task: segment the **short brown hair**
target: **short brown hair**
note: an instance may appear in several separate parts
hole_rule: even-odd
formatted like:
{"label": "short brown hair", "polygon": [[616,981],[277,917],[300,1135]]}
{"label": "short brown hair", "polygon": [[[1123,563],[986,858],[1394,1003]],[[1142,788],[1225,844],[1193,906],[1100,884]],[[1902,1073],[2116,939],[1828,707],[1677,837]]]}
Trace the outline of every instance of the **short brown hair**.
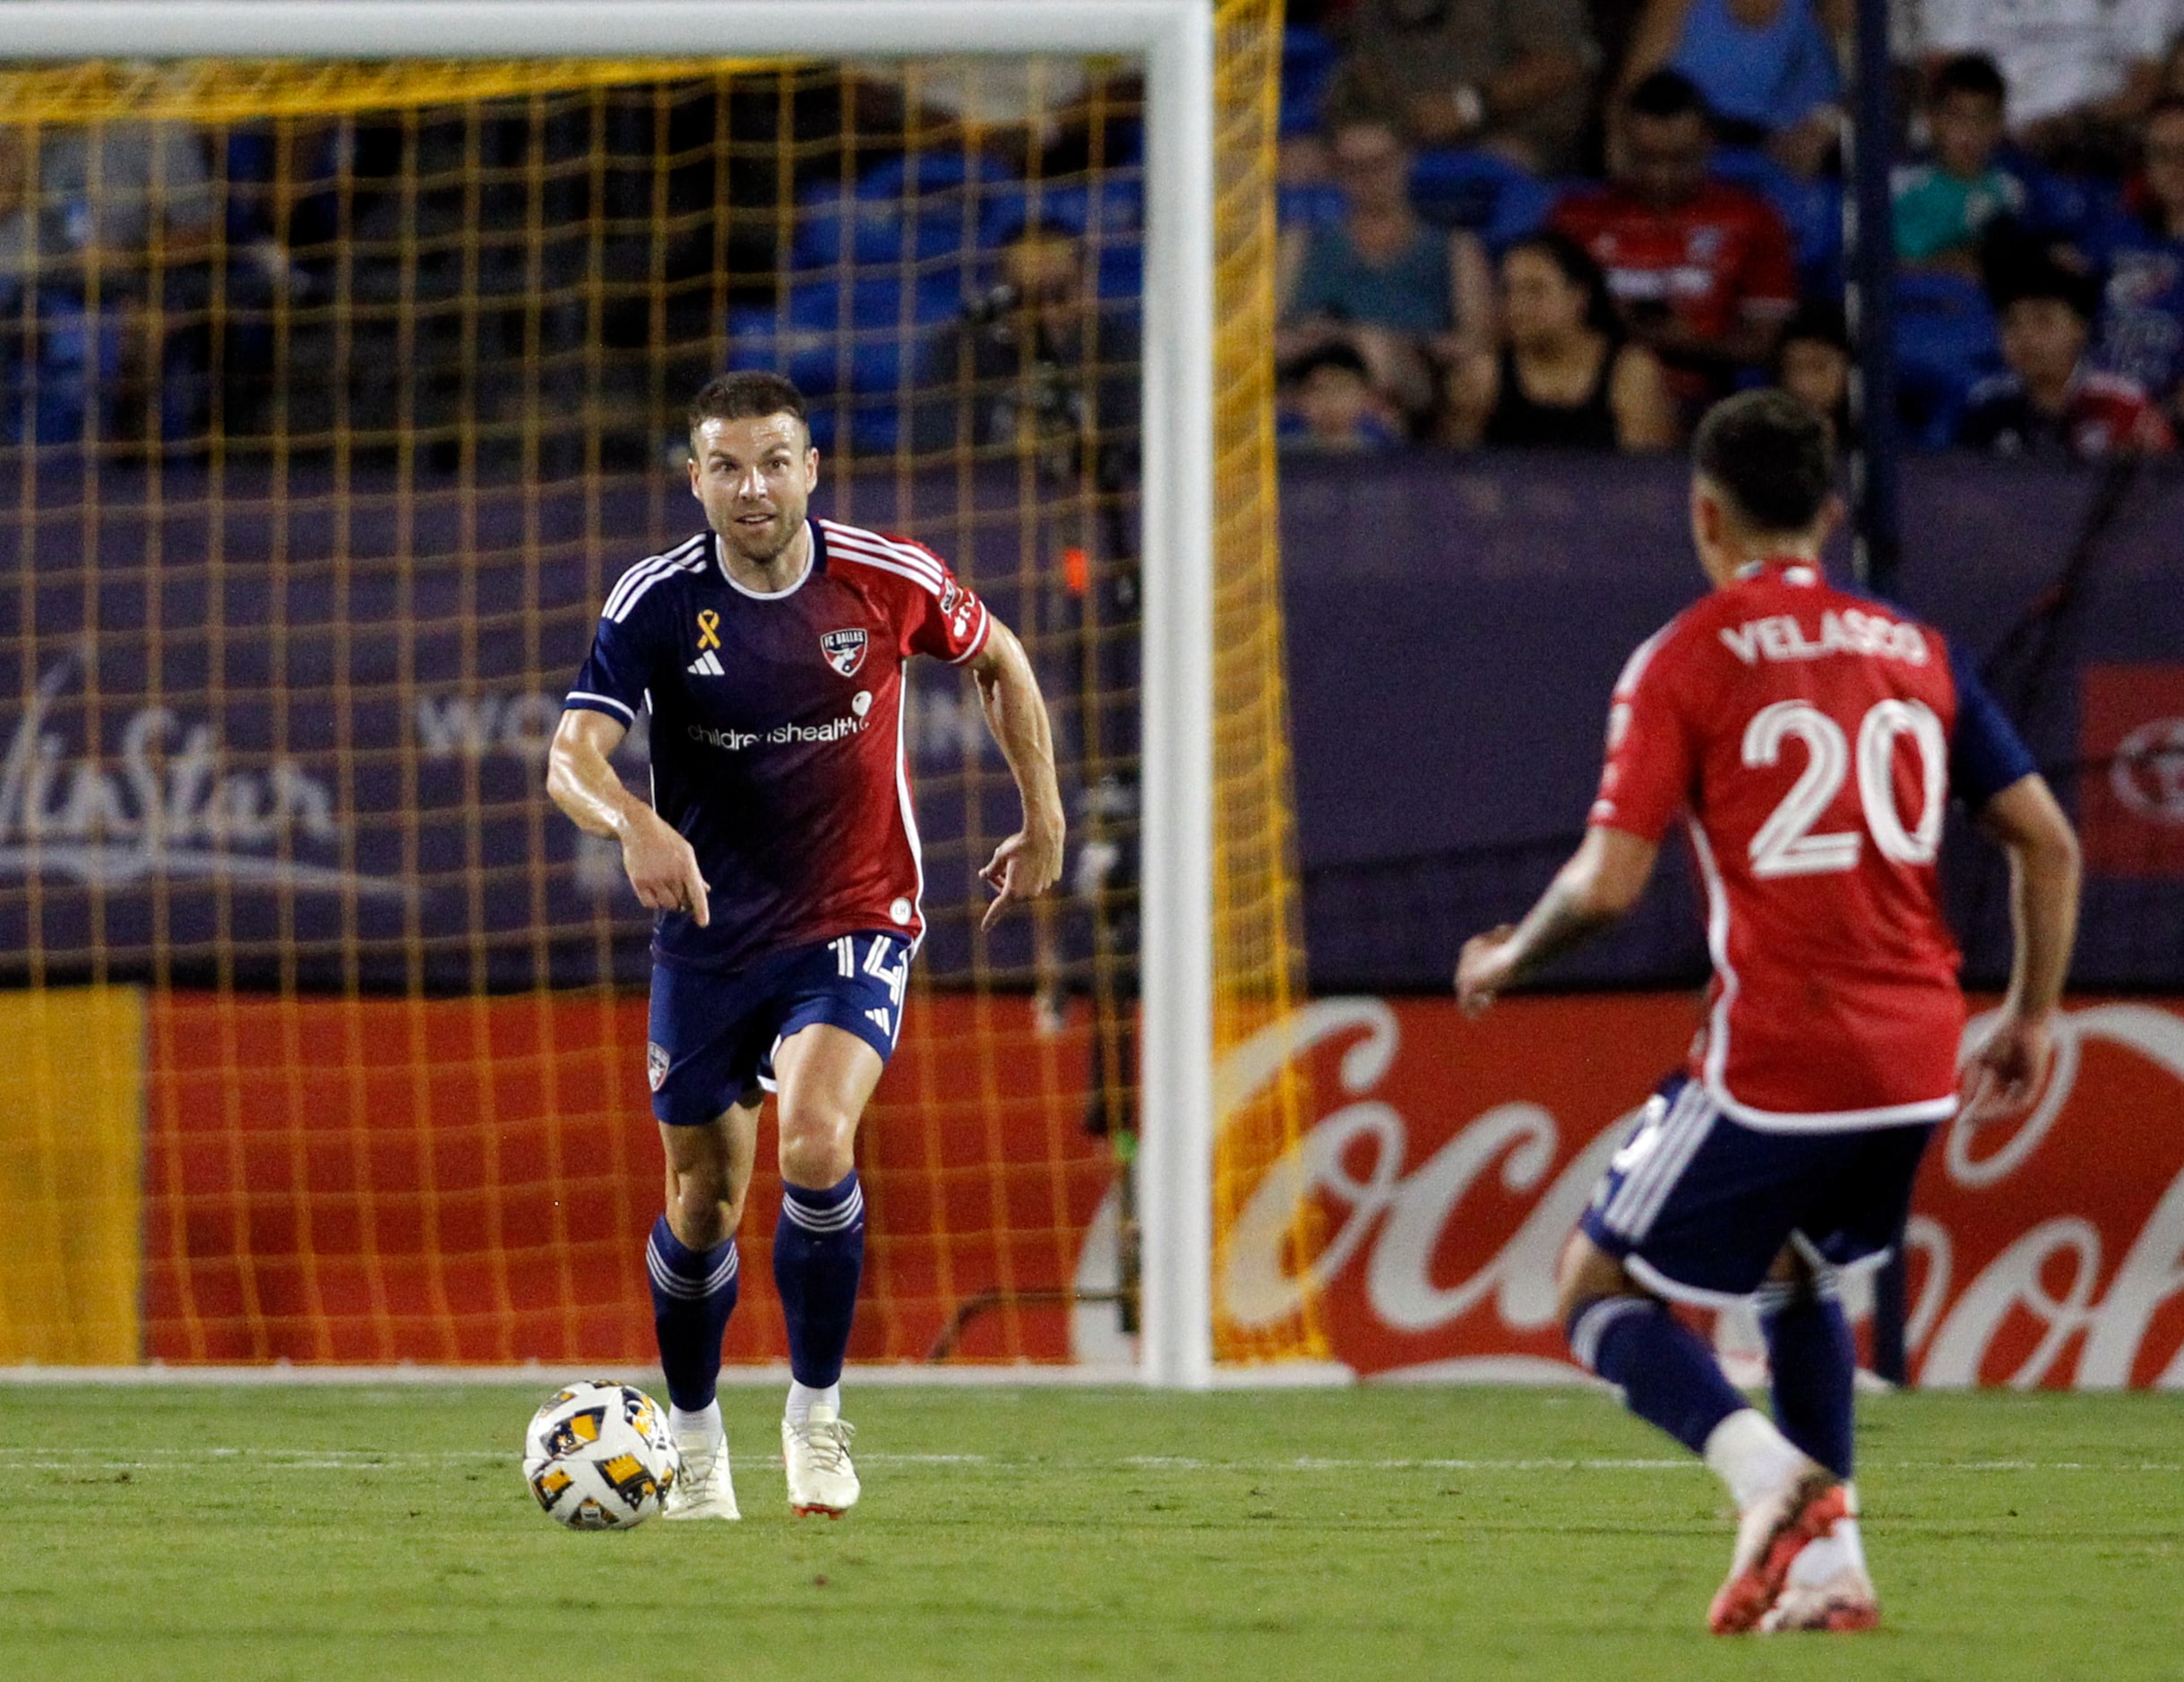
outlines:
{"label": "short brown hair", "polygon": [[787,412],[804,425],[808,442],[810,429],[804,397],[792,381],[770,371],[744,371],[717,375],[704,383],[688,407],[688,428],[692,432],[708,420],[761,418]]}
{"label": "short brown hair", "polygon": [[1784,391],[1767,389],[1745,391],[1715,405],[1701,420],[1692,448],[1695,469],[1727,495],[1740,513],[1758,531],[1774,534],[1802,533],[1816,522],[1833,487],[1835,465],[1826,421]]}

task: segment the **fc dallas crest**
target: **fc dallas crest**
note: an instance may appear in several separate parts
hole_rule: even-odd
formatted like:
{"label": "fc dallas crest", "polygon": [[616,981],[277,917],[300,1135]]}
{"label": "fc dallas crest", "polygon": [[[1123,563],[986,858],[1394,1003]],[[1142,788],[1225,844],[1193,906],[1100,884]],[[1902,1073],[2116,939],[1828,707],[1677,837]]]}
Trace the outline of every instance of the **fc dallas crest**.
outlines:
{"label": "fc dallas crest", "polygon": [[854,675],[861,665],[866,649],[867,633],[862,627],[830,631],[820,638],[823,653],[830,665],[844,677]]}

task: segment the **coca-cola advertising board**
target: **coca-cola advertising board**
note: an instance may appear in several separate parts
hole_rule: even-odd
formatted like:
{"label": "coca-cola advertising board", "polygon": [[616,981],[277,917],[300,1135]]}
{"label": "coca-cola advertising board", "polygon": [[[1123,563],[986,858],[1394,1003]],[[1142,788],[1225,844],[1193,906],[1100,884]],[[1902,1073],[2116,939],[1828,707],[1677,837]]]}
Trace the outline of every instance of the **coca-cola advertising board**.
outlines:
{"label": "coca-cola advertising board", "polygon": [[2085,667],[2081,679],[2078,817],[2087,865],[2091,871],[2125,877],[2184,877],[2184,665],[2095,665]]}
{"label": "coca-cola advertising board", "polygon": [[[1285,1054],[1305,1065],[1313,1120],[1300,1146],[1262,1177],[1217,1257],[1216,1283],[1225,1313],[1242,1328],[1273,1327],[1296,1314],[1306,1286],[1286,1262],[1297,1192],[1313,1200],[1323,1237],[1310,1273],[1331,1357],[1364,1377],[1575,1377],[1555,1316],[1552,1263],[1624,1129],[1620,1123],[1681,1057],[1698,1016],[1694,998],[1650,995],[1507,1000],[1479,1022],[1466,1021],[1450,1002],[1356,997],[1319,1000],[1231,1054],[1222,1069],[1221,1101],[1234,1106],[1273,1077]],[[2029,1113],[1971,1129],[1953,1123],[1938,1132],[1921,1173],[1908,1240],[1911,1373],[1922,1386],[2184,1386],[2184,1013],[2173,1001],[2077,1002],[2059,1017],[2054,1072]]]}

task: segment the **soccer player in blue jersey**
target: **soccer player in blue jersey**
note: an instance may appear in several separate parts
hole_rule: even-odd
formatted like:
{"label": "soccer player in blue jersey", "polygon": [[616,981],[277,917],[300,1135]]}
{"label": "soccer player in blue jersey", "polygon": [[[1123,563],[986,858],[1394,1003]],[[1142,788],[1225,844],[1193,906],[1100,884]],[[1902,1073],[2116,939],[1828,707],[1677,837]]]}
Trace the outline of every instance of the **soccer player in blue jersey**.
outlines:
{"label": "soccer player in blue jersey", "polygon": [[[690,406],[691,483],[708,529],[627,571],[609,596],[552,746],[547,786],[557,804],[585,832],[617,840],[636,896],[656,913],[647,1068],[666,1155],[666,1206],[647,1246],[657,1335],[685,1471],[666,1508],[668,1518],[738,1517],[716,1389],[724,1331],[738,1294],[736,1241],[764,1090],[778,1092],[783,1203],[772,1255],[794,1377],[781,1429],[790,1502],[796,1513],[839,1515],[860,1493],[838,1394],[864,1251],[864,1203],[853,1162],[856,1128],[900,1032],[908,969],[922,936],[922,867],[902,734],[903,665],[919,653],[967,667],[1019,789],[1025,820],[982,872],[996,894],[985,920],[1050,887],[1060,874],[1064,829],[1048,717],[1022,645],[936,555],[918,544],[806,515],[819,468],[800,394],[785,378],[749,372],[712,379]],[[627,791],[608,759],[641,709],[649,715],[652,802]]]}

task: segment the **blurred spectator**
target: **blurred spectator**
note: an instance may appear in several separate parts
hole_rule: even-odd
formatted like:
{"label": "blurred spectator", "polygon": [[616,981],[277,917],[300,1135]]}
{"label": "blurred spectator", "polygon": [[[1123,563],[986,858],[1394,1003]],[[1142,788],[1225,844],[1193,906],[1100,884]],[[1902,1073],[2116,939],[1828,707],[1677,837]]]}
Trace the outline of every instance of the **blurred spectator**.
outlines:
{"label": "blurred spectator", "polygon": [[1408,194],[1411,156],[1393,130],[1378,120],[1346,122],[1334,133],[1334,165],[1346,204],[1340,221],[1292,228],[1284,234],[1279,262],[1280,322],[1276,354],[1286,361],[1337,340],[1352,345],[1371,370],[1375,386],[1396,410],[1414,416],[1431,406],[1434,367],[1491,337],[1492,280],[1483,252],[1475,236],[1432,227],[1416,214]]}
{"label": "blurred spectator", "polygon": [[12,289],[28,267],[30,218],[34,212],[30,153],[22,129],[15,124],[0,125],[0,282]]}
{"label": "blurred spectator", "polygon": [[2157,95],[2163,59],[2173,25],[2169,0],[1922,0],[1925,47],[1934,54],[1985,53],[1994,59],[2008,86],[2011,120],[2019,137],[2043,159],[2074,167],[2111,167],[2120,161],[2130,127]]}
{"label": "blurred spectator", "polygon": [[1841,129],[1843,87],[1834,39],[1848,30],[1847,0],[1648,0],[1634,33],[1619,85],[1626,90],[1664,65],[1684,74],[1698,89],[1715,119],[1718,139],[1729,144],[1763,147],[1792,173],[1809,178],[1819,173],[1835,151]]}
{"label": "blurred spectator", "polygon": [[2173,21],[2177,30],[2171,40],[2159,73],[2155,96],[2159,99],[2184,99],[2184,6],[2179,6]]}
{"label": "blurred spectator", "polygon": [[1585,120],[1586,83],[1596,58],[1580,0],[1358,0],[1339,30],[1345,56],[1328,96],[1330,119],[1369,117],[1384,121],[1418,147],[1484,146],[1540,173],[1564,173],[1575,167],[1578,137]]}
{"label": "blurred spectator", "polygon": [[[0,294],[17,301],[33,286],[39,343],[22,354],[41,363],[41,373],[70,382],[77,419],[60,427],[73,433],[99,396],[99,371],[113,363],[120,376],[121,430],[133,433],[148,425],[168,436],[200,430],[210,401],[210,259],[219,228],[204,139],[193,126],[174,121],[119,120],[90,125],[40,128],[32,138],[17,130],[14,201],[0,221]],[[47,366],[63,344],[73,345],[68,369]]]}
{"label": "blurred spectator", "polygon": [[1659,362],[1646,348],[1626,341],[1598,263],[1567,234],[1549,231],[1518,241],[1503,257],[1501,311],[1505,342],[1500,351],[1477,351],[1459,367],[1452,382],[1450,433],[1458,446],[1547,447],[1633,451],[1664,449],[1677,442],[1674,407]]}
{"label": "blurred spectator", "polygon": [[1775,384],[1827,421],[1835,445],[1841,450],[1850,433],[1850,381],[1852,357],[1844,311],[1836,304],[1819,302],[1804,304],[1785,325],[1776,356]]}
{"label": "blurred spectator", "polygon": [[1608,186],[1574,193],[1557,208],[1552,222],[1582,243],[1602,267],[1628,331],[1661,357],[1678,402],[1692,410],[1726,391],[1742,373],[1769,365],[1781,325],[1796,305],[1795,264],[1790,234],[1774,208],[1754,194],[1707,176],[1712,133],[1704,102],[1693,84],[1678,72],[1658,70],[1640,82],[1622,101],[1618,170]]}
{"label": "blurred spectator", "polygon": [[2167,411],[2173,427],[2184,420],[2184,99],[2167,99],[2157,105],[2147,119],[2142,152],[2145,171],[2131,191],[2126,212],[2100,245],[2106,281],[2095,365],[2136,380]]}
{"label": "blurred spectator", "polygon": [[1069,229],[1035,219],[1013,236],[1000,253],[1000,282],[941,334],[911,421],[912,447],[924,453],[968,444],[1012,446],[1036,451],[1042,472],[1057,483],[1113,483],[1132,451],[1139,413],[1140,341],[1133,309],[1103,305],[1092,291],[1082,243]]}
{"label": "blurred spectator", "polygon": [[2005,134],[2007,89],[1993,59],[1982,54],[1962,54],[1942,61],[1929,81],[1925,108],[1932,159],[1899,168],[1894,185],[1894,224],[1898,255],[1908,265],[1952,271],[1976,279],[1981,272],[1978,245],[1993,224],[2025,215],[2030,196],[2023,181],[1996,160]]}
{"label": "blurred spectator", "polygon": [[2160,412],[2136,382],[2122,375],[2088,371],[2085,359],[2094,305],[2092,283],[2051,262],[2028,268],[2013,278],[2009,290],[1999,299],[2003,354],[2009,371],[1974,389],[1958,437],[1966,445],[2004,455],[2094,459],[2116,454],[2162,452],[2172,448],[2172,436]]}
{"label": "blurred spectator", "polygon": [[1351,452],[1394,448],[1403,442],[1400,422],[1374,388],[1364,360],[1352,346],[1337,340],[1311,352],[1286,371],[1277,433],[1283,448],[1330,452]]}

